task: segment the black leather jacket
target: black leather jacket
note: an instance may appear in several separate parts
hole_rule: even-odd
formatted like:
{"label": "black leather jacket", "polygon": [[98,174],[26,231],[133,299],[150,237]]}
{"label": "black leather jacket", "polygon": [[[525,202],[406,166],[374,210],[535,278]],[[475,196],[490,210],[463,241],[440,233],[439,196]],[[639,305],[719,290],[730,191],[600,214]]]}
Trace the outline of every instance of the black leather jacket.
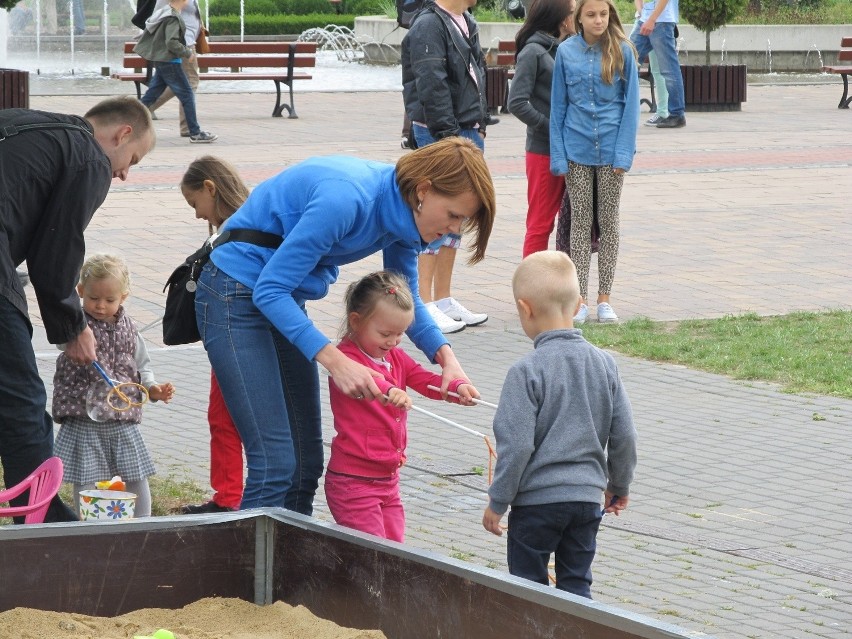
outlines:
{"label": "black leather jacket", "polygon": [[[48,339],[52,343],[65,343],[76,337],[87,325],[75,287],[85,254],[84,230],[106,197],[112,181],[111,162],[93,135],[84,131],[52,128],[42,131],[28,130],[0,139],[0,293],[26,317],[28,310],[23,288],[15,267],[26,261]],[[0,138],[5,127],[11,125],[69,123],[91,132],[92,126],[81,117],[24,109],[0,110]]]}
{"label": "black leather jacket", "polygon": [[[479,40],[478,24],[467,11],[464,15],[471,37],[465,38],[451,16],[432,2],[427,2],[412,24],[402,43],[402,69],[403,95],[407,114],[412,121],[425,124],[434,138],[439,139],[459,134],[461,128],[470,128],[477,124],[484,131],[488,116],[486,97],[486,64]],[[471,68],[477,79],[471,75]]]}

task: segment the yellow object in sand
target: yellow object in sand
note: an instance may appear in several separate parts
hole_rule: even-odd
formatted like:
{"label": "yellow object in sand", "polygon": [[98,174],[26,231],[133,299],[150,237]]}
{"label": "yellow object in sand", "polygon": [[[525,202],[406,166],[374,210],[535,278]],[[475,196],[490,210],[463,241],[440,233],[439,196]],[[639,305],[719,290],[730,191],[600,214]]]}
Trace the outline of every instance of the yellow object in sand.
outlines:
{"label": "yellow object in sand", "polygon": [[134,639],[176,639],[174,634],[170,631],[165,629],[159,629],[152,634],[154,635],[146,636],[134,636]]}

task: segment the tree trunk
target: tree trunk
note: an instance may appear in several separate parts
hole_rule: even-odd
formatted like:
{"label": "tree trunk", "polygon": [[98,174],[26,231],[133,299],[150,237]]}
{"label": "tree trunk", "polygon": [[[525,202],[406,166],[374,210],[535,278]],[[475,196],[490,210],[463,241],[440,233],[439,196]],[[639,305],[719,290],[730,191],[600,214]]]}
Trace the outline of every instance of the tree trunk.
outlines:
{"label": "tree trunk", "polygon": [[706,30],[705,35],[705,64],[709,66],[711,62],[710,61],[710,36],[711,32]]}

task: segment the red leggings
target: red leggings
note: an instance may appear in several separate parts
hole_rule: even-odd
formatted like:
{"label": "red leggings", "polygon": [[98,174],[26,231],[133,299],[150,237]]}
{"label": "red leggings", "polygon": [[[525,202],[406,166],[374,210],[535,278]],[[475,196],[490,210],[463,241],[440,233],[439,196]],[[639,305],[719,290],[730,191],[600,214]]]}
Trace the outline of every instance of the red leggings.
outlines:
{"label": "red leggings", "polygon": [[211,370],[211,381],[208,417],[211,438],[210,445],[210,484],[214,491],[213,500],[218,506],[239,508],[242,499],[244,482],[242,442],[226,406],[215,374]]}
{"label": "red leggings", "polygon": [[526,224],[526,233],[523,249],[523,257],[548,248],[549,237],[554,228],[555,220],[560,208],[565,188],[565,179],[561,176],[553,176],[550,171],[550,156],[526,152],[526,170],[528,181],[528,210]]}

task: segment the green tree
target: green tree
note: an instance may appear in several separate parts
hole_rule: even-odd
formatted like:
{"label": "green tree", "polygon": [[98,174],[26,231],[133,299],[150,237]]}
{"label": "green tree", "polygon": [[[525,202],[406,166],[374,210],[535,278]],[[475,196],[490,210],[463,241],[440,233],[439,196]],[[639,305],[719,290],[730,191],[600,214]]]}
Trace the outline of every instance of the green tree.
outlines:
{"label": "green tree", "polygon": [[17,4],[18,0],[0,0],[0,10],[5,9],[11,9]]}
{"label": "green tree", "polygon": [[725,25],[739,14],[746,6],[748,0],[682,0],[679,7],[681,17],[699,30],[705,33],[706,39],[706,64],[710,65],[710,35],[712,31]]}

